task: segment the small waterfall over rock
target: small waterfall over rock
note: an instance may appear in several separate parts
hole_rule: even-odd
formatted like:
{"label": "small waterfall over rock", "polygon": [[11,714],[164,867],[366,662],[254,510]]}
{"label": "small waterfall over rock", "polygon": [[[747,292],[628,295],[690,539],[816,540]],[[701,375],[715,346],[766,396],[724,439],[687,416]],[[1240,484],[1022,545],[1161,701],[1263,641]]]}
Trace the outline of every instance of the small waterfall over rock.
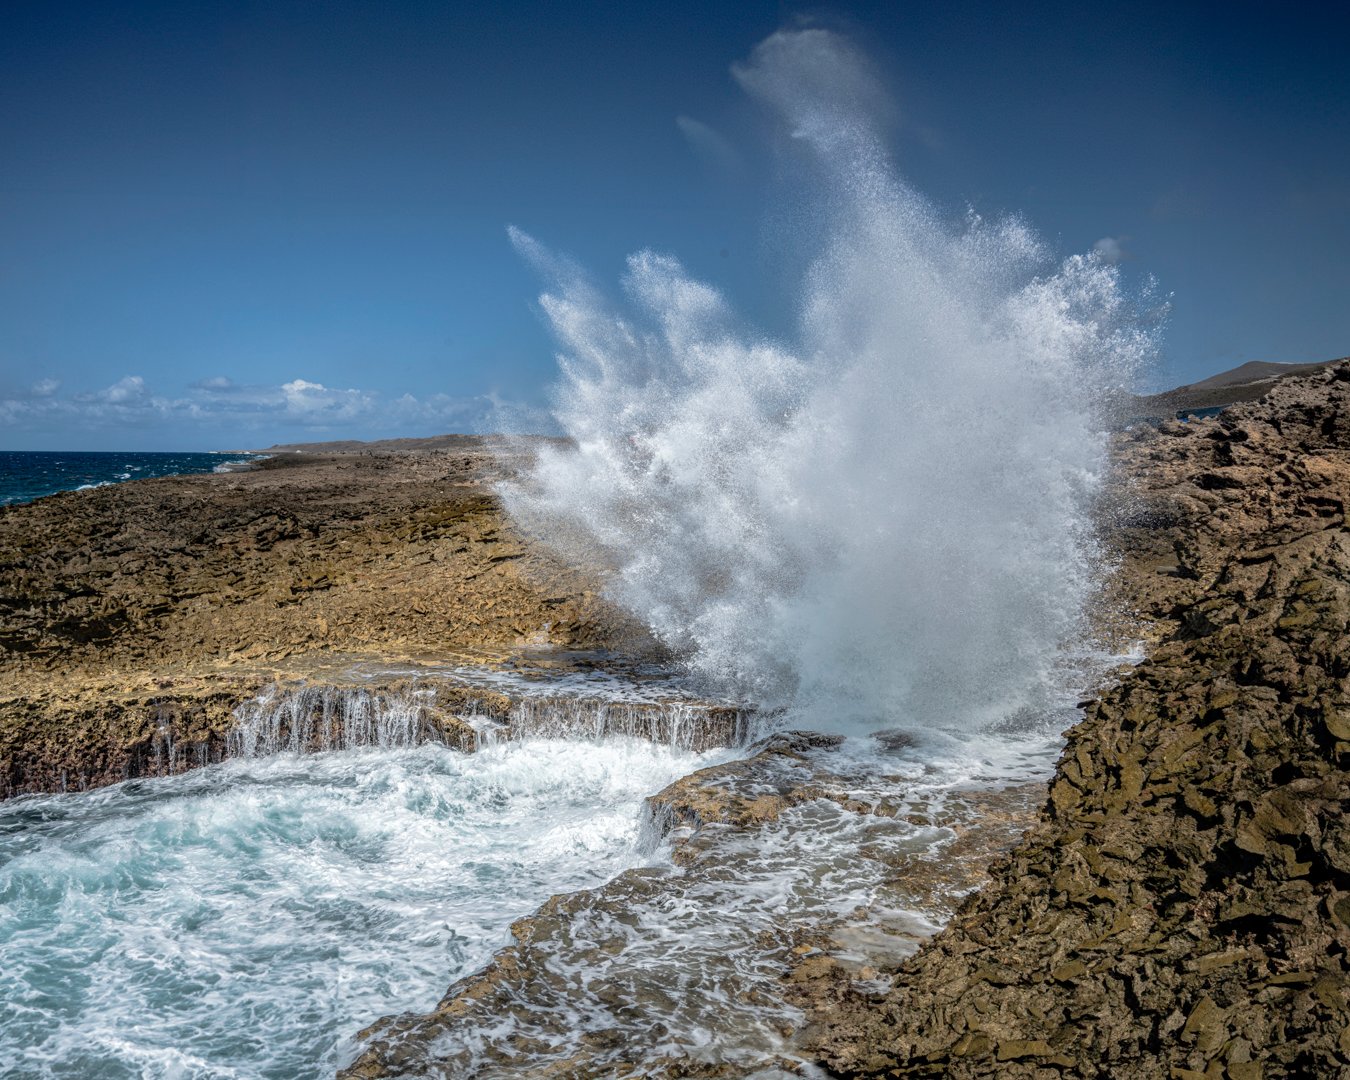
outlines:
{"label": "small waterfall over rock", "polygon": [[508,728],[513,737],[587,737],[596,739],[611,736],[637,737],[685,750],[702,751],[714,746],[735,746],[744,744],[750,737],[752,713],[746,709],[686,702],[637,703],[596,699],[543,697],[521,699],[512,706]]}
{"label": "small waterfall over rock", "polygon": [[436,691],[424,688],[384,691],[316,684],[286,691],[274,686],[235,710],[238,723],[228,740],[230,756],[254,757],[283,752],[321,751],[367,747],[390,749],[413,746],[429,741],[453,743],[432,704]]}
{"label": "small waterfall over rock", "polygon": [[621,697],[591,697],[572,694],[506,694],[498,690],[427,680],[384,687],[309,685],[292,688],[272,686],[235,710],[237,724],[227,740],[228,757],[259,757],[282,752],[297,753],[362,748],[399,749],[434,742],[468,752],[507,739],[631,737],[690,751],[745,744],[751,734],[752,711],[734,706],[688,700],[625,700]]}

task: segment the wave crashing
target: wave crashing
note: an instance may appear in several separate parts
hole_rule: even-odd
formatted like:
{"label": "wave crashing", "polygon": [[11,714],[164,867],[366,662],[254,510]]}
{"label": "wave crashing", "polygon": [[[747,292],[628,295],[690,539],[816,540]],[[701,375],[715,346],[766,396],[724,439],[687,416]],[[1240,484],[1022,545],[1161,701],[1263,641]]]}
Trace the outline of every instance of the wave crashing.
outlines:
{"label": "wave crashing", "polygon": [[503,491],[510,511],[527,527],[560,545],[602,549],[616,567],[610,591],[712,687],[769,705],[810,709],[816,726],[871,728],[898,724],[969,728],[1034,702],[1066,641],[1078,634],[1100,561],[1088,516],[1106,464],[1102,403],[1125,384],[1154,348],[1112,266],[1089,253],[1057,262],[1019,219],[987,222],[972,213],[955,226],[894,173],[874,121],[881,96],[863,58],[837,34],[813,29],[774,34],[732,71],[743,89],[769,107],[812,162],[824,239],[805,279],[793,340],[780,342],[746,327],[717,288],[689,276],[675,258],[645,250],[629,258],[622,303],[611,302],[574,267],[513,228],[514,244],[552,278],[540,302],[562,348],[554,414],[571,445],[545,449],[529,477]]}

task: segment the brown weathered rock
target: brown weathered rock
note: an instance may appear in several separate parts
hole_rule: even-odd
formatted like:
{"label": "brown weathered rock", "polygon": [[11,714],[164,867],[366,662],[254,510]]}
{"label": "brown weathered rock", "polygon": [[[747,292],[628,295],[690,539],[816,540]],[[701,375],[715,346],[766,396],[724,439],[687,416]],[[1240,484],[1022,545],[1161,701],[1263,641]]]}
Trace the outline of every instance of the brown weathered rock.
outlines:
{"label": "brown weathered rock", "polygon": [[539,545],[525,544],[504,518],[491,486],[512,466],[481,439],[462,437],[441,450],[282,454],[251,471],[137,481],[0,508],[0,795],[91,787],[167,767],[157,748],[171,743],[192,751],[177,760],[182,766],[218,759],[233,707],[266,683],[334,670],[359,659],[393,661],[493,654],[538,644],[591,648],[632,640],[638,629],[598,598],[598,574],[565,566]]}

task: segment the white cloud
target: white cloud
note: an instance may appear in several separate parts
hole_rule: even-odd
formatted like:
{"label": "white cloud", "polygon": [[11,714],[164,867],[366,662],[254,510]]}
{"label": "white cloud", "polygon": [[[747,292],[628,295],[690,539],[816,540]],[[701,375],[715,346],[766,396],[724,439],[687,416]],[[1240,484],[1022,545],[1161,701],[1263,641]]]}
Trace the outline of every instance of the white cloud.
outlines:
{"label": "white cloud", "polygon": [[377,396],[371,392],[354,389],[331,389],[319,383],[298,378],[281,386],[280,390],[284,396],[287,414],[297,418],[312,418],[320,415],[330,419],[355,417],[370,411],[377,403]]}
{"label": "white cloud", "polygon": [[119,404],[145,397],[146,389],[144,379],[140,376],[126,376],[113,384],[97,392],[94,396],[101,400],[115,404]]}
{"label": "white cloud", "polygon": [[499,401],[495,395],[460,397],[445,394],[385,396],[374,390],[330,387],[303,377],[272,385],[241,385],[221,375],[192,383],[180,397],[168,397],[154,393],[141,376],[127,376],[95,392],[59,395],[60,382],[46,378],[26,392],[0,400],[0,423],[11,430],[56,433],[78,429],[148,429],[169,425],[210,430],[214,439],[224,432],[249,442],[248,433],[262,433],[262,441],[288,441],[292,437],[376,437],[496,430],[504,423],[512,430],[552,430],[547,416],[529,408]]}

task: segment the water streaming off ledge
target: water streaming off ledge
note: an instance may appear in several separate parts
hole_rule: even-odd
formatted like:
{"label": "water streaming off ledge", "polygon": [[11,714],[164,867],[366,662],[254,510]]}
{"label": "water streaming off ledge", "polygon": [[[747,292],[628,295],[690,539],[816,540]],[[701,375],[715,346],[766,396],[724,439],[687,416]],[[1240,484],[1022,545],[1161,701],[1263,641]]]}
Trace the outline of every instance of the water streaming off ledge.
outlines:
{"label": "water streaming off ledge", "polygon": [[[435,742],[470,751],[508,739],[637,737],[689,751],[747,743],[754,729],[754,710],[738,705],[694,698],[669,677],[644,683],[597,675],[538,676],[511,672],[420,669],[409,679],[390,682],[388,672],[370,686],[341,686],[318,683],[287,689],[273,685],[235,710],[236,727],[227,740],[229,757],[256,757],[282,752],[321,751],[367,747],[391,749]],[[179,752],[170,743],[156,748],[168,756],[171,773]]]}

